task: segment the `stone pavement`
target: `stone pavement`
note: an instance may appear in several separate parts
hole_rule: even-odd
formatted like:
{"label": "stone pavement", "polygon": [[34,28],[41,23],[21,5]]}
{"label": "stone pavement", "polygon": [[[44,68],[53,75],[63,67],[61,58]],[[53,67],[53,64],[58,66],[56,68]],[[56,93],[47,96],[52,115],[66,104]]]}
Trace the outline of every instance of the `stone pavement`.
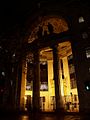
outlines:
{"label": "stone pavement", "polygon": [[43,114],[39,115],[35,115],[31,116],[27,115],[13,115],[9,116],[11,115],[7,116],[9,115],[4,115],[0,116],[0,120],[90,120],[90,116],[88,115],[83,115],[85,116],[81,115],[82,116],[78,115],[64,115],[60,116],[62,115],[48,114]]}

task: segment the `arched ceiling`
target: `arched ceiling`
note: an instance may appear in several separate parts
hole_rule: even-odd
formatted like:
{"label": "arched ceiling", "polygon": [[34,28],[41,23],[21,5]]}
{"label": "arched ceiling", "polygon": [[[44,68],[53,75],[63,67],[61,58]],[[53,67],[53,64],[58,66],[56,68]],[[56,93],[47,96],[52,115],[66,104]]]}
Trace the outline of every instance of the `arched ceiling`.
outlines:
{"label": "arched ceiling", "polygon": [[50,23],[53,27],[53,32],[56,33],[60,33],[68,30],[69,29],[68,26],[67,22],[62,18],[55,16],[46,16],[44,17],[39,17],[39,18],[38,22],[34,23],[31,28],[31,33],[28,40],[28,43],[30,43],[36,39],[38,38],[37,33],[39,29],[39,25],[40,26],[44,29],[43,30],[42,34],[44,35],[44,31],[47,31],[47,34],[49,34],[48,27],[48,23]]}

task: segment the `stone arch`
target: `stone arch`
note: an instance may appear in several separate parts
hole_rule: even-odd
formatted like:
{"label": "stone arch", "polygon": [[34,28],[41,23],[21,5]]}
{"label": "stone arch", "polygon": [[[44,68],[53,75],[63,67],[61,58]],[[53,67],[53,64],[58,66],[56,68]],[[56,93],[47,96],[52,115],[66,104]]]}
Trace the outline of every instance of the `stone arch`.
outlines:
{"label": "stone arch", "polygon": [[49,22],[53,27],[53,32],[57,34],[64,32],[69,30],[69,26],[68,23],[63,17],[51,15],[51,17],[50,15],[42,17],[41,16],[39,17],[38,18],[35,22],[34,21],[30,28],[30,30],[29,28],[30,32],[29,30],[30,34],[28,39],[28,43],[30,43],[39,37],[37,37],[37,32],[39,28],[40,25],[43,29],[42,34],[43,36],[44,34],[44,30],[46,30],[48,35],[49,35],[48,26],[47,26]]}

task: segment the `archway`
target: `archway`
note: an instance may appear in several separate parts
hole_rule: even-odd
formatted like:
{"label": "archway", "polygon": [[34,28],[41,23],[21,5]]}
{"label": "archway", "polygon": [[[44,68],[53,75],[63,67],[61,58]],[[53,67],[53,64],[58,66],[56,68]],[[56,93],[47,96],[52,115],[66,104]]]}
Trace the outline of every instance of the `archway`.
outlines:
{"label": "archway", "polygon": [[45,17],[40,17],[37,19],[38,20],[34,22],[31,27],[29,33],[30,31],[30,35],[28,39],[28,43],[30,43],[37,39],[38,39],[38,33],[37,35],[39,28],[39,26],[42,27],[42,36],[44,36],[44,32],[47,32],[47,36],[48,34],[49,36],[50,32],[48,29],[48,23],[50,23],[53,27],[53,33],[54,33],[58,34],[69,30],[69,28],[67,22],[65,21],[66,20],[61,17],[57,16],[43,16]]}

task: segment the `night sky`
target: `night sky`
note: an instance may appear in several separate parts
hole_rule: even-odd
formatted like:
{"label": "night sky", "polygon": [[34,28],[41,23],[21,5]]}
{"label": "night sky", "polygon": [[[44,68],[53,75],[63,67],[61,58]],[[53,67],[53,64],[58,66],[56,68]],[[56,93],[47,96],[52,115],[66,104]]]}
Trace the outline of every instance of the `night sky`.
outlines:
{"label": "night sky", "polygon": [[[40,8],[38,7],[47,7],[47,5],[51,5],[50,6],[52,5],[59,4],[62,6],[62,4],[68,5],[72,3],[72,1],[75,5],[78,1],[78,3],[89,6],[90,5],[88,1],[87,3],[87,0],[67,0],[69,1],[65,0],[47,0],[49,1],[45,0],[21,0],[23,1],[15,0],[2,0],[4,1],[0,2],[0,26],[4,27],[8,27],[13,25],[14,24],[23,24],[23,23],[27,18],[28,17],[30,16]],[[47,3],[48,1],[48,4]],[[40,5],[42,6],[39,6]]]}
{"label": "night sky", "polygon": [[[18,32],[20,36],[24,36],[25,30],[26,21],[30,18],[32,18],[32,16],[36,13],[38,13],[38,11],[43,11],[41,10],[48,7],[49,9],[50,7],[53,8],[52,6],[56,6],[56,8],[59,7],[57,8],[63,9],[63,7],[61,6],[67,7],[72,6],[70,7],[74,7],[74,5],[81,7],[79,6],[85,6],[89,8],[90,8],[90,2],[89,4],[88,0],[58,0],[60,1],[56,0],[21,0],[23,1],[17,0],[4,0],[0,2],[0,45],[3,45],[6,49],[11,43],[11,45],[14,49],[14,44],[12,43],[15,43],[15,40],[16,39],[21,39],[16,37],[15,39],[13,38],[14,37],[18,35],[17,34]],[[19,44],[18,42],[15,44]],[[11,49],[10,50],[11,52]]]}

